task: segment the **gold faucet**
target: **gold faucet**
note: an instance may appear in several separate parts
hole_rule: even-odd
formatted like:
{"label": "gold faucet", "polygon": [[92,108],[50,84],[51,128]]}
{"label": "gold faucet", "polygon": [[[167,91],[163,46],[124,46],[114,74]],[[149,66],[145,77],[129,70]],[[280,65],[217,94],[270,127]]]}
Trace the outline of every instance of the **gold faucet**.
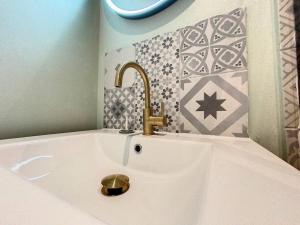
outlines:
{"label": "gold faucet", "polygon": [[150,87],[148,77],[145,72],[143,68],[138,64],[134,62],[129,62],[125,64],[124,64],[117,73],[115,79],[115,87],[121,88],[122,86],[123,76],[125,72],[128,68],[133,68],[137,70],[142,79],[144,84],[145,94],[145,107],[143,111],[143,134],[146,135],[153,135],[153,126],[157,126],[161,127],[166,126],[166,117],[162,114],[164,114],[164,105],[165,104],[161,103],[161,112],[159,116],[153,116],[153,110],[151,106],[149,105],[151,104],[150,97]]}

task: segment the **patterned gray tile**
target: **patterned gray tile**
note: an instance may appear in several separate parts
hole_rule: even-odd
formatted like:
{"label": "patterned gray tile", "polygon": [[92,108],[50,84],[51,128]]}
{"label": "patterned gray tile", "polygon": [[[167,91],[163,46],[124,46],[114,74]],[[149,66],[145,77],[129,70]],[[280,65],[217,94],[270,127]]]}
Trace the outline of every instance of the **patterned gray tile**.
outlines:
{"label": "patterned gray tile", "polygon": [[281,52],[282,70],[283,68],[282,79],[283,98],[284,116],[284,126],[287,128],[297,128],[299,124],[299,98],[297,88],[298,77],[296,51],[295,47],[290,49],[282,50]]}
{"label": "patterned gray tile", "polygon": [[125,129],[126,123],[126,117],[128,118],[129,128],[133,128],[133,124],[135,123],[134,102],[135,95],[133,87],[124,88],[120,89],[119,88],[111,89],[104,89],[104,128]]}
{"label": "patterned gray tile", "polygon": [[213,45],[217,44],[227,39],[228,38],[239,38],[244,37],[246,36],[245,15],[245,10],[241,8],[239,8],[234,10],[228,14],[215,16],[210,19],[210,23],[213,31],[211,36],[210,37],[210,44]]}
{"label": "patterned gray tile", "polygon": [[198,75],[202,76],[210,74],[209,66],[207,63],[207,59],[209,51],[209,20],[207,19],[197,23],[193,26],[188,26],[180,29],[180,55],[181,67],[180,69],[182,78],[186,78],[192,75]]}
{"label": "patterned gray tile", "polygon": [[189,78],[181,81],[181,95],[180,99],[181,125],[181,132],[187,132],[204,134],[229,136],[244,137],[248,136],[247,134],[248,120],[248,92],[247,71],[242,71],[223,74],[222,76],[208,76],[200,78]]}
{"label": "patterned gray tile", "polygon": [[[178,108],[179,100],[179,32],[177,31],[154,37],[156,38],[143,41],[136,44],[136,60],[146,71],[150,81],[151,95],[151,103],[155,113],[160,112],[160,102],[164,102],[166,113],[168,126],[162,130],[171,132],[175,132],[179,130],[178,122],[179,114],[179,106]],[[136,122],[135,129],[142,129],[142,122],[144,103],[144,89],[142,80],[138,76],[135,83],[136,91],[136,100],[135,104]]]}
{"label": "patterned gray tile", "polygon": [[246,28],[246,12],[243,8],[238,8],[227,14],[217,16],[210,18],[210,23],[212,27],[212,34],[210,38],[210,51],[213,59],[211,67],[211,73],[216,74],[229,72],[247,69],[247,51]]}
{"label": "patterned gray tile", "polygon": [[296,47],[296,43],[295,24],[294,3],[294,0],[279,0],[279,10],[280,40],[280,48],[282,49],[286,49],[294,47]]}
{"label": "patterned gray tile", "polygon": [[247,67],[247,61],[246,30],[245,21],[246,19],[245,10],[238,8],[228,14],[220,15],[202,21],[193,26],[188,26],[180,30],[180,54],[181,66],[180,71],[182,80],[189,77],[204,76],[211,74],[217,74],[241,70],[245,70]]}
{"label": "patterned gray tile", "polygon": [[209,46],[209,42],[207,33],[209,22],[208,18],[205,20],[201,21],[196,24],[193,26],[188,26],[182,29],[181,30],[181,35],[182,39],[180,45],[180,47],[181,51],[185,51],[191,48],[195,47],[204,48],[202,47],[207,47]]}
{"label": "patterned gray tile", "polygon": [[209,47],[205,47],[207,48],[201,48],[192,52],[183,52],[182,50],[180,55],[181,61],[181,79],[183,79],[187,78],[191,76],[204,76],[210,74],[210,64],[208,59],[209,55]]}
{"label": "patterned gray tile", "polygon": [[299,138],[299,129],[295,128],[296,129],[285,129],[286,138],[286,142],[288,147],[288,156],[287,161],[293,166],[298,169],[300,169],[300,157]]}
{"label": "patterned gray tile", "polygon": [[211,72],[212,74],[216,74],[235,71],[240,70],[246,69],[247,67],[246,54],[246,37],[239,39],[232,42],[226,41],[226,43],[212,45],[210,48],[213,60],[213,62],[211,66]]}

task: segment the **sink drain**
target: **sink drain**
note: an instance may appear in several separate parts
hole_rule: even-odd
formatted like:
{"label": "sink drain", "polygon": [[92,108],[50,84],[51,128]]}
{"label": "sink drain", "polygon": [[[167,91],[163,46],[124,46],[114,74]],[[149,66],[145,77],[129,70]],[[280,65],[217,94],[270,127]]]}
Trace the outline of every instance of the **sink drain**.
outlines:
{"label": "sink drain", "polygon": [[115,196],[120,195],[124,193],[128,190],[130,186],[129,181],[129,177],[125,175],[119,174],[114,174],[103,178],[101,182],[102,186],[101,191],[102,194],[106,196]]}

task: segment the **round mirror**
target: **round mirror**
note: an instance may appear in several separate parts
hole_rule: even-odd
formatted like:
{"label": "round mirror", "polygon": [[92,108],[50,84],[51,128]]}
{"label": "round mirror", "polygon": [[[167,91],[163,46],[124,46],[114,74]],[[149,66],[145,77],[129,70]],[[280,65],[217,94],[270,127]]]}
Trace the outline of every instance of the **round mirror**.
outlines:
{"label": "round mirror", "polygon": [[106,0],[106,2],[110,8],[114,11],[119,15],[125,18],[134,19],[138,19],[147,17],[159,12],[169,6],[177,0]]}

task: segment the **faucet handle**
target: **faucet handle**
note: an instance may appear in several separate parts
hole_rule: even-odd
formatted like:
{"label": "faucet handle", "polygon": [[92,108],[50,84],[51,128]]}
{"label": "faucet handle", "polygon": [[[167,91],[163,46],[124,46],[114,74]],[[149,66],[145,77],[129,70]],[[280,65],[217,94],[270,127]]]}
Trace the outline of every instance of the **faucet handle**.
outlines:
{"label": "faucet handle", "polygon": [[166,126],[167,124],[167,119],[165,115],[164,116],[165,112],[165,106],[164,102],[162,102],[160,103],[161,107],[160,105],[161,110],[159,116],[161,118],[162,122],[162,126]]}
{"label": "faucet handle", "polygon": [[165,108],[165,103],[164,102],[160,102],[160,111],[159,116],[164,116]]}

